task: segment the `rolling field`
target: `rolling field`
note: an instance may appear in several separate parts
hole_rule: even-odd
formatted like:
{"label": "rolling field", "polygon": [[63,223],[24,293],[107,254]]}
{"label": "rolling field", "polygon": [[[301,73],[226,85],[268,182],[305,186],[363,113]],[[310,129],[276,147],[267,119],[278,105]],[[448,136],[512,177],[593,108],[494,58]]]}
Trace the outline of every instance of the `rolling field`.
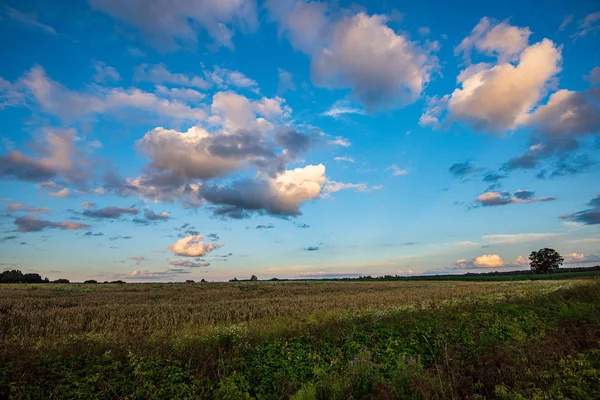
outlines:
{"label": "rolling field", "polygon": [[500,282],[445,281],[335,282],[258,282],[174,284],[92,284],[0,285],[0,398],[87,398],[328,399],[476,398],[600,398],[600,283],[596,275],[579,279],[515,280]]}

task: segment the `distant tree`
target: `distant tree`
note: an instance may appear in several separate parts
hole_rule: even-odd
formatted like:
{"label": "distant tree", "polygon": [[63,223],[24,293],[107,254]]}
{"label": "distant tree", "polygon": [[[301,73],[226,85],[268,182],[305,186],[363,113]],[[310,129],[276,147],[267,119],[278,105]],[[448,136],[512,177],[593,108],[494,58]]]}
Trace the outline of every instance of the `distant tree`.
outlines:
{"label": "distant tree", "polygon": [[86,284],[95,284],[99,283],[95,280],[87,280],[83,282]]}
{"label": "distant tree", "polygon": [[196,282],[193,280],[186,280],[185,283],[192,284]]}
{"label": "distant tree", "polygon": [[42,283],[47,282],[47,277],[44,281],[39,274],[35,273],[28,273],[24,274],[19,270],[4,270],[0,275],[0,283]]}
{"label": "distant tree", "polygon": [[[109,283],[116,284],[123,284],[127,283],[121,280],[115,280],[117,281],[112,281]],[[104,282],[107,283],[109,282]]]}
{"label": "distant tree", "polygon": [[238,279],[235,277],[228,282],[238,282]]}
{"label": "distant tree", "polygon": [[252,275],[250,279],[250,281],[258,281],[258,279],[256,275]]}
{"label": "distant tree", "polygon": [[51,282],[52,283],[63,284],[67,284],[71,282],[67,279],[61,278],[59,279],[57,279]]}
{"label": "distant tree", "polygon": [[201,283],[205,283],[207,281],[205,279],[201,279]]}
{"label": "distant tree", "polygon": [[545,273],[549,273],[554,271],[558,269],[562,264],[564,260],[562,256],[558,252],[553,249],[544,248],[537,251],[533,251],[529,257],[531,270],[538,274]]}
{"label": "distant tree", "polygon": [[27,273],[23,275],[24,281],[26,283],[43,283],[43,279],[42,278],[39,274],[35,273]]}
{"label": "distant tree", "polygon": [[274,277],[269,280],[271,281],[278,281],[280,280],[276,277]]}
{"label": "distant tree", "polygon": [[24,282],[23,273],[19,270],[4,270],[0,275],[0,283],[20,283]]}

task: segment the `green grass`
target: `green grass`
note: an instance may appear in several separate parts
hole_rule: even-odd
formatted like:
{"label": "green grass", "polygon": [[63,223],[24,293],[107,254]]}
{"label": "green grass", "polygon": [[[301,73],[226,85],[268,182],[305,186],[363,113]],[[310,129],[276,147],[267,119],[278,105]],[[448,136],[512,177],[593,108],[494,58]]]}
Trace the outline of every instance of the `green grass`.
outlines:
{"label": "green grass", "polygon": [[[2,287],[0,306],[2,349],[0,353],[0,398],[99,398],[162,399],[179,398],[232,399],[321,399],[488,398],[492,399],[551,398],[587,399],[600,397],[600,281],[593,279],[507,282],[340,282],[185,285],[67,285],[50,289]],[[27,319],[22,310],[35,305],[42,307],[34,319]],[[202,309],[221,314],[221,321],[212,321]],[[116,332],[101,328],[98,317]],[[185,318],[199,322],[202,326],[186,323]],[[167,329],[170,314],[174,329]]]}

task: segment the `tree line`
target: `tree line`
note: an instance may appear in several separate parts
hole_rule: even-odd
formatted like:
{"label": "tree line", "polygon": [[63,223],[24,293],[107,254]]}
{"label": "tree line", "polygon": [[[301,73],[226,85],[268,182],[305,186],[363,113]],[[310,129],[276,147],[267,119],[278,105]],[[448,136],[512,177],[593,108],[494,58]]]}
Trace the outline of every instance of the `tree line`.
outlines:
{"label": "tree line", "polygon": [[52,281],[47,278],[42,278],[41,274],[35,273],[23,273],[19,270],[5,270],[0,273],[0,283],[69,283],[69,279],[57,279]]}

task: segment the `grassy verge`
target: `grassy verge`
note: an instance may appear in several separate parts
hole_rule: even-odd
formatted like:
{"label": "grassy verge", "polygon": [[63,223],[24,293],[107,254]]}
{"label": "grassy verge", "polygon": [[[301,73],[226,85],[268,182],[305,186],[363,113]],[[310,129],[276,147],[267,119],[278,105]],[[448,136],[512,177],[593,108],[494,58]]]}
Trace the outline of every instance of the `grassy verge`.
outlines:
{"label": "grassy verge", "polygon": [[[92,334],[18,340],[12,337],[4,342],[0,362],[0,398],[111,398],[320,399],[485,398],[519,399],[524,398],[600,398],[600,283],[583,281],[551,291],[521,292],[507,296],[476,296],[423,304],[418,307],[390,307],[386,309],[336,312],[325,317],[304,318],[301,324],[291,324],[288,330],[280,320],[265,319],[217,327],[200,335],[190,331],[162,336],[130,335],[122,338]],[[274,328],[259,326],[273,321]]]}

